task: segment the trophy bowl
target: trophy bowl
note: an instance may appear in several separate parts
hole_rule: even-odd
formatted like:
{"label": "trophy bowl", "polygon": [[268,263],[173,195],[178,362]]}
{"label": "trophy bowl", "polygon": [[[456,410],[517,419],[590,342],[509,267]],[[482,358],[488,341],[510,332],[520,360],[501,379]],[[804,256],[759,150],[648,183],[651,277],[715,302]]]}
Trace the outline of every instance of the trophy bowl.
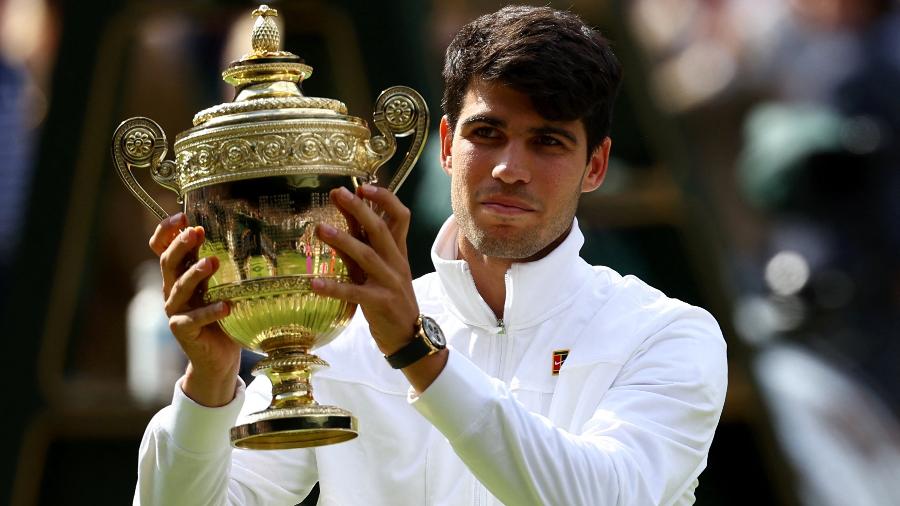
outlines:
{"label": "trophy bowl", "polygon": [[[236,99],[201,111],[194,116],[194,127],[175,136],[175,160],[164,160],[168,142],[160,125],[143,116],[123,121],[113,135],[112,154],[118,173],[127,188],[161,220],[168,215],[133,177],[133,168],[149,169],[154,182],[177,193],[190,225],[204,227],[206,239],[199,249],[199,257],[216,256],[220,267],[208,280],[203,299],[205,303],[228,301],[231,311],[218,325],[244,348],[266,355],[254,366],[253,375],[265,375],[272,383],[272,401],[265,410],[251,414],[247,422],[231,429],[232,446],[251,449],[301,448],[337,443],[357,437],[357,420],[347,409],[319,404],[314,399],[310,379],[313,372],[329,364],[311,353],[332,340],[345,328],[356,310],[355,304],[313,293],[310,281],[322,277],[344,283],[361,282],[363,273],[315,235],[316,225],[325,223],[359,237],[362,233],[329,201],[330,190],[341,187],[354,191],[360,184],[380,184],[395,192],[421,154],[427,132],[428,109],[420,94],[402,85],[385,90],[376,101],[373,118],[380,135],[373,135],[362,119],[347,115],[346,105],[336,100],[303,96],[299,83],[313,72],[297,55],[280,50],[278,29],[271,18],[278,13],[264,5],[252,12],[256,19],[251,35],[252,51],[223,71],[223,78],[237,89]],[[394,172],[383,178],[380,169],[397,150],[396,137],[413,136],[407,152]]]}

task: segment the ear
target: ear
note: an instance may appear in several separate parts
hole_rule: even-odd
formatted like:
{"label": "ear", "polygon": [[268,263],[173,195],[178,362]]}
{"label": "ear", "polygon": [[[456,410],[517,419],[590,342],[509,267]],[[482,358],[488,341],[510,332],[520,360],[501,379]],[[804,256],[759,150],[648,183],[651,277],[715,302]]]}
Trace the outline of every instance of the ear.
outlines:
{"label": "ear", "polygon": [[451,152],[453,137],[453,132],[450,126],[446,115],[441,117],[439,130],[441,145],[440,163],[442,168],[446,174],[450,175],[452,171],[452,161]]}
{"label": "ear", "polygon": [[607,171],[611,146],[611,139],[607,136],[595,149],[588,162],[582,182],[582,193],[594,191],[602,185]]}

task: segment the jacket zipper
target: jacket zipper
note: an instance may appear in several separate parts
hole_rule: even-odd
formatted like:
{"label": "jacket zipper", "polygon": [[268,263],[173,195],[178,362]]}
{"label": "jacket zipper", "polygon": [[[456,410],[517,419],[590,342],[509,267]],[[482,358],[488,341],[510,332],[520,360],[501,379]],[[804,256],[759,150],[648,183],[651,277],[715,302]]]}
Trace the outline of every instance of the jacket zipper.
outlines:
{"label": "jacket zipper", "polygon": [[[502,380],[502,377],[506,336],[506,324],[503,318],[495,318],[496,322],[496,333],[495,338],[491,342],[492,346],[499,346],[497,370],[492,376]],[[489,494],[486,488],[478,479],[473,477],[474,481],[473,500],[473,506],[488,506],[489,502]],[[483,307],[488,313],[493,315],[493,311],[481,297],[479,298]],[[475,283],[470,271],[468,277],[473,289],[478,293]],[[507,291],[507,301],[508,303],[509,275],[509,271],[505,275],[505,280]],[[504,310],[505,315],[507,308],[505,303]]]}
{"label": "jacket zipper", "polygon": [[[510,345],[505,318],[509,314],[510,280],[509,270],[504,277],[506,288],[506,299],[504,305],[504,317],[496,318],[497,329],[494,341],[498,347],[497,360],[497,370],[494,376],[502,381],[508,380],[504,376],[504,369],[507,349]],[[481,505],[486,506],[493,504],[489,492],[485,486],[476,480],[477,488],[477,503]]]}
{"label": "jacket zipper", "polygon": [[499,347],[498,360],[498,369],[496,377],[504,381],[508,380],[505,376],[505,366],[507,350],[511,344],[507,331],[507,325],[505,320],[509,313],[510,300],[511,294],[510,290],[511,286],[510,272],[508,269],[504,276],[505,290],[504,312],[502,318],[498,318],[497,323],[498,323],[497,342]]}
{"label": "jacket zipper", "polygon": [[502,318],[497,318],[497,330],[495,338],[496,344],[498,348],[497,359],[497,368],[495,376],[499,379],[503,380],[504,364],[505,360],[504,359],[507,345],[506,340],[507,337],[505,323]]}

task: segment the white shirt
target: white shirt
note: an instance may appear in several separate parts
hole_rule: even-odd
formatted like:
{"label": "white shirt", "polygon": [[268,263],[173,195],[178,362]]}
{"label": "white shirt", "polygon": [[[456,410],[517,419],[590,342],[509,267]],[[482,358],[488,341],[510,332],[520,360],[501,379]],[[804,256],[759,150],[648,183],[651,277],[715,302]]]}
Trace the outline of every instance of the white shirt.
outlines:
{"label": "white shirt", "polygon": [[[622,277],[606,267],[591,267],[577,256],[584,239],[576,225],[562,244],[540,261],[514,264],[507,274],[504,321],[499,322],[478,294],[466,262],[456,259],[456,224],[452,218],[442,227],[431,253],[437,271],[414,281],[420,311],[440,323],[451,349],[445,369],[421,396],[413,395],[403,374],[388,367],[369,334],[366,322],[359,313],[339,338],[315,352],[332,365],[313,376],[316,400],[351,410],[359,419],[359,437],[349,442],[312,449],[273,451],[234,450],[228,444],[228,428],[269,404],[270,383],[261,377],[246,389],[239,383],[234,401],[223,408],[206,408],[193,403],[176,385],[173,403],[153,417],[142,440],[135,504],[297,504],[318,480],[320,487],[319,505],[634,505],[690,504],[722,410],[726,387],[725,343],[714,319],[705,311],[668,297],[631,276]],[[552,373],[553,354],[562,349],[570,352],[557,376]]]}

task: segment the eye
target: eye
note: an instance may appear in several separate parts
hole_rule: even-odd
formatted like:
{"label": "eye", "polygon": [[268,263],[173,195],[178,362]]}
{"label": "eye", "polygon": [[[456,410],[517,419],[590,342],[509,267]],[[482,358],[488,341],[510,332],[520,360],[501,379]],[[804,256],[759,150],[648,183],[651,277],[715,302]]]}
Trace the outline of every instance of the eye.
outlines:
{"label": "eye", "polygon": [[541,135],[536,138],[535,141],[538,144],[544,146],[562,146],[563,144],[561,141],[554,137],[549,135]]}
{"label": "eye", "polygon": [[495,128],[487,126],[482,126],[473,130],[473,134],[479,137],[488,138],[496,138],[500,136],[499,132]]}

